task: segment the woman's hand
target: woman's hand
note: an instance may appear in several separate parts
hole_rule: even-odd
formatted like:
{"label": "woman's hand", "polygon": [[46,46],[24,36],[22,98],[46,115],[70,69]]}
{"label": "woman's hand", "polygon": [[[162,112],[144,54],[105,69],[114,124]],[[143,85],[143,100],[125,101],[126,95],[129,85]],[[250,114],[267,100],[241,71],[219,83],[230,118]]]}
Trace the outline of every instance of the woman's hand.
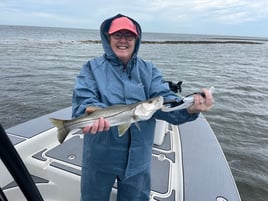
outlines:
{"label": "woman's hand", "polygon": [[214,102],[211,90],[207,89],[202,89],[202,91],[205,95],[205,97],[204,97],[199,94],[195,94],[194,97],[194,102],[191,106],[187,108],[188,113],[193,113],[204,112],[209,111],[212,107]]}
{"label": "woman's hand", "polygon": [[101,118],[97,120],[91,125],[89,125],[83,128],[83,133],[85,134],[89,133],[92,134],[96,134],[98,132],[108,131],[110,129],[110,125],[109,121],[105,120],[102,116]]}

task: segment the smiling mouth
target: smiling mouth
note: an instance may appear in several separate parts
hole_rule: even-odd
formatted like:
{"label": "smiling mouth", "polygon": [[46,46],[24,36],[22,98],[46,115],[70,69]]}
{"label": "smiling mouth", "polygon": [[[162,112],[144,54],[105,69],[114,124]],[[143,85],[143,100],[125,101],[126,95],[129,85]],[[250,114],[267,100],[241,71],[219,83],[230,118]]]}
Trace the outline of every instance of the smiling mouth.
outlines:
{"label": "smiling mouth", "polygon": [[129,48],[125,46],[124,46],[118,46],[117,48],[121,50],[124,50]]}

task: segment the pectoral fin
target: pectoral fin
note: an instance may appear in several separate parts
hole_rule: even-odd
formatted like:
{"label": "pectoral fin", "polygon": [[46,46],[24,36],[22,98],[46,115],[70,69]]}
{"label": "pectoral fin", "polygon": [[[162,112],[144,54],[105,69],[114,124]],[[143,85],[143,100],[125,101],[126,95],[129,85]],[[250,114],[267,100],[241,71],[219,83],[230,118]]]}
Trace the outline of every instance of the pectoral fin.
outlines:
{"label": "pectoral fin", "polygon": [[131,123],[126,123],[128,124],[123,124],[118,126],[118,129],[119,137],[123,136],[128,129],[130,127]]}
{"label": "pectoral fin", "polygon": [[135,124],[139,131],[141,130],[137,121],[135,121]]}

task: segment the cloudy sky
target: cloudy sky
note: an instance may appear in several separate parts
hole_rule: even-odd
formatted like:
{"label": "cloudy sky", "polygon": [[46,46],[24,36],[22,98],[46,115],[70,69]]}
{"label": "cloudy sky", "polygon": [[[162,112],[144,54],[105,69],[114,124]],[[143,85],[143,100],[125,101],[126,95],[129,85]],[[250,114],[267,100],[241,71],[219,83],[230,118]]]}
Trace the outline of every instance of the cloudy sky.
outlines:
{"label": "cloudy sky", "polygon": [[238,36],[253,36],[268,37],[268,0],[137,0],[133,1],[121,0],[0,0],[0,25],[23,25],[38,26],[61,27],[98,29],[101,22],[105,19],[119,13],[127,15],[135,19],[141,24],[143,31],[150,32],[178,33],[197,34],[235,35]]}

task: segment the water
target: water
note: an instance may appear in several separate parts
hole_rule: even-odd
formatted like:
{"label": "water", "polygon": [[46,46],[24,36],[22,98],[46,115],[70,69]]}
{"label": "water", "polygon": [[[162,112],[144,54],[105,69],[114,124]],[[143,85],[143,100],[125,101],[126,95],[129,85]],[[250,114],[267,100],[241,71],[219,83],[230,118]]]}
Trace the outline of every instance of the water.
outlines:
{"label": "water", "polygon": [[[208,113],[204,113],[213,129],[222,147],[233,173],[243,201],[268,201],[268,195],[268,91],[268,39],[246,38],[251,41],[258,41],[264,44],[175,44],[142,44],[139,56],[152,61],[160,68],[166,79],[176,81],[183,80],[183,94],[191,93],[205,87],[215,86],[215,107]],[[10,127],[36,117],[70,106],[74,80],[81,67],[88,60],[103,53],[101,44],[85,43],[79,42],[87,40],[99,40],[99,33],[93,30],[34,27],[0,26],[0,114],[0,122],[6,128]],[[144,33],[144,40],[211,40],[220,36],[209,36],[170,34]]]}

